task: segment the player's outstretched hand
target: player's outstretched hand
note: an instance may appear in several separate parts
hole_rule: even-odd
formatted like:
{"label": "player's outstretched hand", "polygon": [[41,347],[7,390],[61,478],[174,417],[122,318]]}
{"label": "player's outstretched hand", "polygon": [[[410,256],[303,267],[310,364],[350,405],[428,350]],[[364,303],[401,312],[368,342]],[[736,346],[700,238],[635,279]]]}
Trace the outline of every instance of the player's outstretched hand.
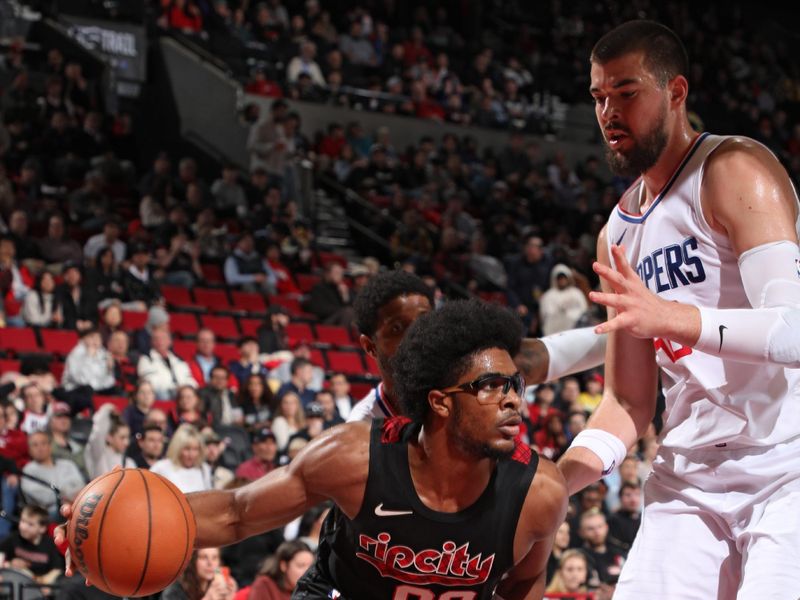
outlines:
{"label": "player's outstretched hand", "polygon": [[637,338],[657,338],[662,337],[679,341],[672,325],[685,322],[692,317],[685,310],[697,310],[692,307],[661,299],[646,287],[628,261],[623,246],[611,245],[611,259],[616,266],[616,270],[595,261],[592,268],[611,288],[614,292],[591,292],[589,297],[592,301],[613,309],[617,313],[614,317],[596,327],[595,332],[599,334],[622,330]]}
{"label": "player's outstretched hand", "polygon": [[[60,525],[57,526],[54,531],[54,540],[56,545],[59,546],[66,542],[66,523],[70,520],[72,513],[72,503],[63,503],[60,508],[60,514],[64,517],[66,521]],[[74,573],[71,563],[71,558],[69,549],[67,549],[65,555],[65,560],[66,564],[65,573],[67,577],[71,577]]]}

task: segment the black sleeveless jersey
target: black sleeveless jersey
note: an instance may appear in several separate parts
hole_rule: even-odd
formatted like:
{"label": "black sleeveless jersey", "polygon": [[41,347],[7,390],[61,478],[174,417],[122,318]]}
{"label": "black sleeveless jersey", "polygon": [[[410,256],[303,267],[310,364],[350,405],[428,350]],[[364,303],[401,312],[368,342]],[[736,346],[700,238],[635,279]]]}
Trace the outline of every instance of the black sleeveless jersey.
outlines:
{"label": "black sleeveless jersey", "polygon": [[300,581],[292,598],[339,598],[347,600],[465,600],[490,599],[503,574],[513,566],[513,543],[519,515],[538,465],[538,457],[527,445],[519,443],[511,457],[499,460],[488,485],[477,501],[465,510],[455,513],[436,512],[426,507],[416,493],[410,474],[407,445],[420,431],[405,418],[373,421],[370,442],[369,471],[363,503],[356,518],[350,521],[337,507],[331,511],[323,524],[316,563]]}

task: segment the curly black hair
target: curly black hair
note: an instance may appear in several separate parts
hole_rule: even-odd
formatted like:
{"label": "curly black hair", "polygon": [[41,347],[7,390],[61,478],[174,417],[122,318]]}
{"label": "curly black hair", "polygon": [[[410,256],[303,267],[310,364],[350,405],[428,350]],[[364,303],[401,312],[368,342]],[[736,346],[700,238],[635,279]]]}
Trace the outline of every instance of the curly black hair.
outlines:
{"label": "curly black hair", "polygon": [[401,270],[382,272],[369,279],[355,299],[353,305],[355,316],[356,324],[360,333],[372,338],[378,327],[378,310],[399,296],[420,295],[428,298],[430,305],[434,307],[434,291],[422,279],[415,275]]}
{"label": "curly black hair", "polygon": [[433,389],[440,389],[454,385],[470,367],[474,356],[481,351],[492,348],[504,349],[513,357],[519,350],[523,334],[523,324],[517,315],[504,307],[477,300],[459,300],[448,302],[440,309],[421,316],[410,326],[391,361],[394,377],[393,390],[405,414],[418,424],[424,421],[429,412],[428,393]]}

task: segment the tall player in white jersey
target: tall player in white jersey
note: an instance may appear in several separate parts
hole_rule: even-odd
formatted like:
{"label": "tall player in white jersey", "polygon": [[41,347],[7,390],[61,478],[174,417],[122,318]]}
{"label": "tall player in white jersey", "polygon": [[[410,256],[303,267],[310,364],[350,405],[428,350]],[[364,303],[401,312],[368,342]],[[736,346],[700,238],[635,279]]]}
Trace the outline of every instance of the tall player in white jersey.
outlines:
{"label": "tall player in white jersey", "polygon": [[660,451],[646,484],[643,522],[621,575],[615,599],[724,600],[797,599],[800,595],[800,336],[800,253],[797,235],[798,201],[789,177],[771,152],[751,139],[695,134],[686,116],[688,58],[674,32],[652,21],[631,21],[609,32],[595,45],[591,57],[591,91],[613,171],[638,178],[614,210],[598,243],[596,271],[602,278],[603,292],[592,292],[592,299],[608,307],[608,321],[596,329],[609,334],[604,397],[587,428],[559,461],[572,494],[621,461],[654,416],[658,364],[666,400]]}
{"label": "tall player in white jersey", "polygon": [[[398,409],[393,399],[390,361],[408,328],[420,315],[433,310],[433,291],[418,276],[402,271],[389,271],[375,276],[362,288],[354,303],[356,321],[360,334],[359,341],[364,351],[376,360],[382,378],[381,382],[353,407],[347,421],[369,421],[375,418],[386,418],[398,415]],[[597,336],[591,328],[580,328],[541,338],[524,338],[519,354],[515,358],[515,362],[528,383],[540,383],[592,368],[602,363],[605,353],[605,335]]]}

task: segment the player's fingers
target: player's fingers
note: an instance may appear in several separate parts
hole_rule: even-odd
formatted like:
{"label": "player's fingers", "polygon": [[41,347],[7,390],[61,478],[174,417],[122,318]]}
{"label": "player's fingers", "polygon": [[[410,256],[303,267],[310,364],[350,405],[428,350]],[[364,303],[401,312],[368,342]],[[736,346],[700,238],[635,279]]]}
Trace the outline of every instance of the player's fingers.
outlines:
{"label": "player's fingers", "polygon": [[71,554],[68,548],[65,554],[65,563],[66,565],[65,569],[65,573],[67,577],[71,577],[74,575],[74,571],[72,567]]}
{"label": "player's fingers", "polygon": [[595,333],[600,334],[606,334],[615,331],[625,329],[627,322],[624,314],[615,316],[614,318],[602,323],[595,327]]}
{"label": "player's fingers", "polygon": [[611,250],[612,256],[617,270],[625,277],[636,277],[636,274],[627,259],[624,246],[612,245]]}
{"label": "player's fingers", "polygon": [[609,267],[598,262],[593,262],[593,269],[600,277],[608,282],[617,293],[623,292],[626,288],[626,281],[622,274]]}
{"label": "player's fingers", "polygon": [[54,531],[54,540],[57,545],[63,543],[66,537],[66,529],[63,524],[56,527]]}
{"label": "player's fingers", "polygon": [[588,298],[593,302],[618,310],[625,307],[624,299],[620,294],[591,291]]}
{"label": "player's fingers", "polygon": [[68,519],[71,517],[72,513],[72,504],[70,503],[65,503],[61,505],[60,510],[60,514],[64,517]]}

